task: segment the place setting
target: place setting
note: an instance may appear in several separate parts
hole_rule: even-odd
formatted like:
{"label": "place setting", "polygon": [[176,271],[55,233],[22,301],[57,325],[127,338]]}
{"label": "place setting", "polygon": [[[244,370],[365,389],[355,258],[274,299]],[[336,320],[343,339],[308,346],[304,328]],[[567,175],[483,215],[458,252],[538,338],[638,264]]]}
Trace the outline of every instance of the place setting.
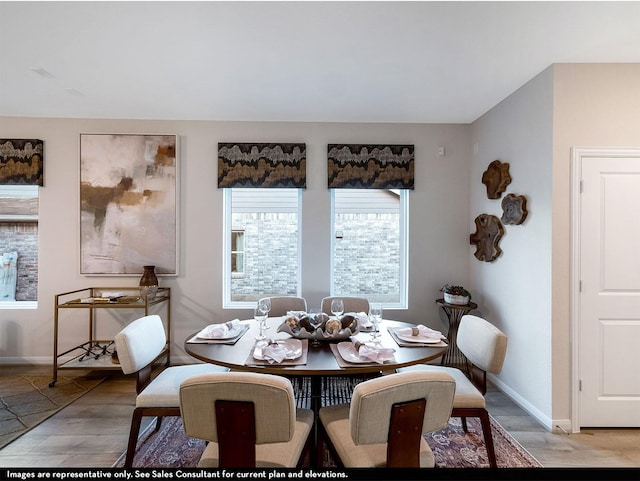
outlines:
{"label": "place setting", "polygon": [[191,338],[186,341],[187,343],[206,344],[224,344],[233,345],[248,331],[250,326],[246,323],[244,323],[238,319],[236,319],[223,323],[211,324],[207,326]]}
{"label": "place setting", "polygon": [[443,347],[449,345],[445,342],[446,338],[441,332],[420,324],[416,326],[410,327],[391,328],[387,330],[396,343],[402,347]]}
{"label": "place setting", "polygon": [[396,363],[395,353],[395,349],[381,346],[377,344],[372,345],[364,343],[354,337],[349,340],[330,345],[330,348],[335,357],[337,362],[340,367],[352,367],[359,366],[364,367],[379,364],[379,365]]}
{"label": "place setting", "polygon": [[288,366],[303,365],[307,363],[308,343],[308,339],[297,339],[293,338],[287,339],[275,339],[268,338],[264,339],[257,339],[244,365],[253,366],[275,366],[273,365]]}

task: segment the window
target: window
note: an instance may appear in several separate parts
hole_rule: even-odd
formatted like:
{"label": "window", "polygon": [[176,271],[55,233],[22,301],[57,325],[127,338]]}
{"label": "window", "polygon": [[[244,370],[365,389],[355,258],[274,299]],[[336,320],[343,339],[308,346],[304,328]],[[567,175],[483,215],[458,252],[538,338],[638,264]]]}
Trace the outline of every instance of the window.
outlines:
{"label": "window", "polygon": [[225,307],[241,308],[249,307],[262,296],[287,295],[300,296],[300,222],[301,190],[293,188],[226,188],[224,200],[225,204],[225,247],[224,252],[225,274],[224,303]]}
{"label": "window", "polygon": [[34,307],[37,300],[38,284],[38,214],[39,208],[38,185],[0,185],[0,280],[0,304],[11,308],[26,307]]}
{"label": "window", "polygon": [[364,189],[332,189],[332,266],[331,295],[366,297],[369,301],[381,302],[386,307],[407,308],[407,242],[408,190]]}

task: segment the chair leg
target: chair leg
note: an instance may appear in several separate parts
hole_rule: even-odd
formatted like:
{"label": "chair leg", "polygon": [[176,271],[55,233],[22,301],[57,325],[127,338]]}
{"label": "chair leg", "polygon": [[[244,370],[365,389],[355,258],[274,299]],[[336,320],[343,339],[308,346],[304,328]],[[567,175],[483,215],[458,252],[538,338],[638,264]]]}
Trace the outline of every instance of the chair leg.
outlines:
{"label": "chair leg", "polygon": [[497,468],[497,462],[493,442],[490,423],[489,415],[486,410],[482,410],[479,415],[481,422],[484,435],[485,445],[489,462],[490,468]]}
{"label": "chair leg", "polygon": [[143,411],[141,408],[136,408],[133,413],[128,444],[127,449],[124,467],[127,468],[131,468],[132,467],[134,455],[136,450],[137,442],[138,437],[140,429]]}
{"label": "chair leg", "polygon": [[468,428],[466,420],[466,417],[461,417],[461,422],[463,429],[464,432],[467,433],[468,433]]}
{"label": "chair leg", "polygon": [[163,418],[162,416],[157,416],[156,421],[156,423],[154,431],[157,432],[160,430],[161,426],[161,425]]}

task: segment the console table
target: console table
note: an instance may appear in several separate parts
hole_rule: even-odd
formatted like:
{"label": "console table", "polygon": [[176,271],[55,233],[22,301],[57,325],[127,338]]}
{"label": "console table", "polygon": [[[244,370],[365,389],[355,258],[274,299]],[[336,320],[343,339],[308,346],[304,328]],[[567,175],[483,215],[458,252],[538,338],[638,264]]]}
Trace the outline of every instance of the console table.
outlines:
{"label": "console table", "polygon": [[449,348],[442,357],[441,364],[443,365],[455,367],[461,370],[465,373],[469,374],[469,364],[467,359],[457,347],[457,335],[458,329],[462,316],[477,308],[477,304],[472,302],[465,305],[459,305],[446,303],[443,299],[436,299],[436,304],[442,308],[448,318],[449,326],[447,337],[449,344]]}
{"label": "console table", "polygon": [[[53,387],[57,381],[58,370],[73,369],[120,370],[120,366],[112,361],[112,355],[115,348],[113,339],[95,339],[97,316],[98,311],[108,309],[126,309],[131,310],[137,315],[132,315],[131,322],[137,318],[150,313],[149,309],[153,306],[159,305],[166,308],[166,314],[163,318],[167,337],[167,343],[159,358],[166,356],[166,367],[170,362],[171,323],[170,312],[170,288],[160,286],[154,296],[141,296],[139,287],[89,287],[55,295],[54,316],[53,363],[53,378],[48,386]],[[60,329],[61,331],[60,312],[69,310],[88,313],[88,335],[85,342],[59,353]]]}

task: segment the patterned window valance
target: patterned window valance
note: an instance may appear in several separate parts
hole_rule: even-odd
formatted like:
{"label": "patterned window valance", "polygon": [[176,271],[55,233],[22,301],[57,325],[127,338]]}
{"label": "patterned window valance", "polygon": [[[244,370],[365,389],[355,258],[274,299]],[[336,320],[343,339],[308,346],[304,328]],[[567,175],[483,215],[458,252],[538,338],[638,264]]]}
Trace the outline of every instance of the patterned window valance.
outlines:
{"label": "patterned window valance", "polygon": [[218,188],[241,187],[269,187],[306,188],[306,144],[302,143],[218,143]]}
{"label": "patterned window valance", "polygon": [[386,189],[414,189],[414,145],[381,145],[359,144],[328,144],[328,188],[363,188]]}
{"label": "patterned window valance", "polygon": [[43,141],[38,139],[0,139],[0,184],[7,185],[17,184],[24,185],[34,185],[43,186]]}

